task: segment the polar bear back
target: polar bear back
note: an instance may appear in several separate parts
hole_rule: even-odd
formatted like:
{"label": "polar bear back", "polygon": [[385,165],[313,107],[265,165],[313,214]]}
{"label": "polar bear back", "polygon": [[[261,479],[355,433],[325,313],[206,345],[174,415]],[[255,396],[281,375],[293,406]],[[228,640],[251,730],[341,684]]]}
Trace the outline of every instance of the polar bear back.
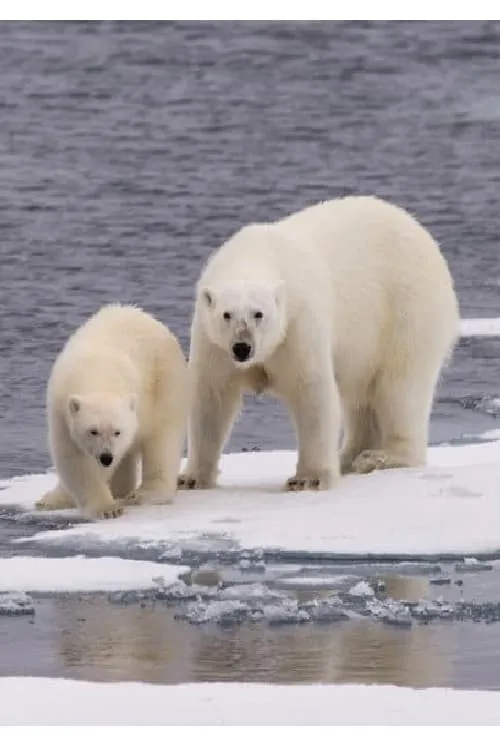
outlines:
{"label": "polar bear back", "polygon": [[[370,377],[381,363],[400,360],[403,367],[411,358],[417,368],[415,353],[425,349],[422,367],[433,359],[441,361],[444,350],[452,349],[459,331],[458,305],[447,263],[429,232],[404,209],[372,196],[354,196],[324,202],[300,211],[273,223],[247,225],[237,232],[211,256],[199,280],[198,290],[208,285],[214,289],[238,281],[269,284],[285,281],[287,310],[290,332],[293,336],[293,322],[301,316],[308,316],[321,323],[325,345],[331,347],[337,376],[346,382],[363,372],[363,377]],[[297,342],[296,353],[299,358],[303,347]]]}
{"label": "polar bear back", "polygon": [[[357,286],[359,293],[370,292],[370,287],[378,283],[388,292],[397,293],[404,299],[409,287],[415,293],[428,293],[428,289],[420,284],[425,277],[427,283],[430,274],[439,281],[451,282],[449,270],[437,244],[426,229],[402,208],[371,196],[355,196],[324,202],[295,213],[275,223],[275,227],[290,238],[290,248],[300,245],[309,257],[311,263],[318,261],[322,270],[328,268],[337,295],[346,297],[347,302]],[[343,287],[347,291],[342,295]]]}
{"label": "polar bear back", "polygon": [[[275,227],[290,238],[290,248],[299,247],[309,257],[310,273],[295,274],[292,256],[282,267],[282,272],[295,280],[295,294],[308,294],[322,299],[328,292],[331,305],[332,335],[336,362],[345,372],[345,380],[351,376],[361,360],[386,361],[388,357],[405,359],[420,346],[426,349],[426,357],[440,359],[444,348],[452,348],[459,331],[459,312],[452,279],[445,259],[430,233],[404,209],[372,196],[353,196],[317,204],[276,222]],[[312,276],[318,289],[311,288]]]}
{"label": "polar bear back", "polygon": [[153,399],[156,382],[172,380],[175,385],[185,366],[184,356],[176,339],[166,326],[139,308],[131,305],[114,304],[103,307],[72,334],[54,364],[48,386],[48,398],[71,392],[81,392],[105,390],[139,391]]}

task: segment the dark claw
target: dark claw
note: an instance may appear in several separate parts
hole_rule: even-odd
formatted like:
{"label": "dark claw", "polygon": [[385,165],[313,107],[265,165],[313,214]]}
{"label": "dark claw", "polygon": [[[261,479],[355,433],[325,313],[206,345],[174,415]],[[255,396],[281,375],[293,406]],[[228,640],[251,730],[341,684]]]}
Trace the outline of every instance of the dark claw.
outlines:
{"label": "dark claw", "polygon": [[178,487],[182,487],[190,489],[194,489],[196,486],[196,480],[192,478],[179,478],[178,481]]}
{"label": "dark claw", "polygon": [[296,478],[298,479],[289,480],[287,485],[290,490],[301,489],[307,489],[305,488],[314,489],[318,489],[320,485],[320,481],[318,478],[312,479],[306,479]]}
{"label": "dark claw", "polygon": [[123,514],[123,510],[120,508],[114,508],[107,511],[104,511],[103,516],[105,518],[116,518]]}

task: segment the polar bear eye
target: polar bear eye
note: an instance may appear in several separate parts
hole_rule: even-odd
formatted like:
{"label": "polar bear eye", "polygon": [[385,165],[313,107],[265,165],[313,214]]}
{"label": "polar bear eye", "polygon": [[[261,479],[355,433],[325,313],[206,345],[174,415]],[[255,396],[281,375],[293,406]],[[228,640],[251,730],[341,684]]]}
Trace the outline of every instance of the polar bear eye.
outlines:
{"label": "polar bear eye", "polygon": [[89,430],[90,435],[94,436],[98,436],[99,432],[98,429],[94,428],[93,428]]}
{"label": "polar bear eye", "polygon": [[223,319],[227,321],[229,321],[231,318],[231,313],[227,311],[226,310],[223,314]]}
{"label": "polar bear eye", "polygon": [[257,320],[261,320],[263,317],[263,312],[261,311],[255,311],[253,315],[254,319]]}
{"label": "polar bear eye", "polygon": [[121,431],[119,430],[115,430],[114,432],[114,436],[117,437],[119,437],[121,435]]}

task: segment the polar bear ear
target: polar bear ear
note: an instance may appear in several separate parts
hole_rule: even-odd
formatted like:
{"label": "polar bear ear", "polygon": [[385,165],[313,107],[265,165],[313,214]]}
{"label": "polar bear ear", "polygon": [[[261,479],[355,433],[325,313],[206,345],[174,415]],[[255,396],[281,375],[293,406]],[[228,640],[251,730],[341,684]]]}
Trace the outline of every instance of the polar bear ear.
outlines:
{"label": "polar bear ear", "polygon": [[208,288],[204,287],[206,288],[202,289],[201,295],[202,299],[208,307],[210,307],[214,304],[215,298],[213,291]]}
{"label": "polar bear ear", "polygon": [[81,397],[77,395],[71,395],[68,399],[67,406],[68,404],[68,410],[70,415],[74,415],[80,411],[82,403]]}
{"label": "polar bear ear", "polygon": [[128,405],[130,409],[132,412],[136,412],[137,408],[137,400],[138,402],[137,396],[134,392],[128,396]]}

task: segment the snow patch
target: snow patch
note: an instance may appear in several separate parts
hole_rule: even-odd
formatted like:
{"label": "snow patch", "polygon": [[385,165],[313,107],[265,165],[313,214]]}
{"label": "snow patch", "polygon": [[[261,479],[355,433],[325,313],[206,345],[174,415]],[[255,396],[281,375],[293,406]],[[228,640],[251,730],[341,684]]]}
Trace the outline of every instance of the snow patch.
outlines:
{"label": "snow patch", "polygon": [[[345,476],[335,490],[324,492],[285,493],[281,490],[284,479],[295,470],[296,453],[289,451],[224,455],[221,464],[221,488],[207,491],[180,491],[173,506],[127,508],[121,518],[39,532],[29,541],[87,552],[96,548],[101,553],[118,546],[124,551],[131,545],[164,551],[165,560],[188,562],[188,553],[194,558],[223,551],[228,554],[254,550],[294,553],[300,556],[304,553],[405,556],[454,554],[465,555],[496,554],[500,549],[500,504],[497,499],[500,482],[500,441],[462,446],[429,448],[427,467],[377,472],[366,476]],[[13,480],[0,493],[0,504],[20,504],[28,511],[50,482],[46,475]],[[248,558],[248,568],[255,564]]]}
{"label": "snow patch", "polygon": [[486,319],[476,318],[471,319],[462,319],[460,328],[461,336],[465,338],[483,336],[500,336],[500,318],[490,318]]}
{"label": "snow patch", "polygon": [[116,725],[139,726],[155,725],[200,726],[229,725],[248,726],[277,725],[286,726],[309,725],[486,725],[497,726],[500,713],[500,691],[463,691],[444,688],[416,689],[392,686],[344,685],[276,685],[253,683],[190,683],[167,686],[129,682],[113,683],[98,683],[47,678],[0,677],[0,725]]}
{"label": "snow patch", "polygon": [[60,558],[34,558],[25,556],[0,559],[0,592],[10,592],[17,590],[32,592],[93,592],[116,591],[131,589],[155,589],[160,578],[164,586],[177,580],[178,576],[188,571],[186,567],[108,557],[93,559],[80,556]]}

